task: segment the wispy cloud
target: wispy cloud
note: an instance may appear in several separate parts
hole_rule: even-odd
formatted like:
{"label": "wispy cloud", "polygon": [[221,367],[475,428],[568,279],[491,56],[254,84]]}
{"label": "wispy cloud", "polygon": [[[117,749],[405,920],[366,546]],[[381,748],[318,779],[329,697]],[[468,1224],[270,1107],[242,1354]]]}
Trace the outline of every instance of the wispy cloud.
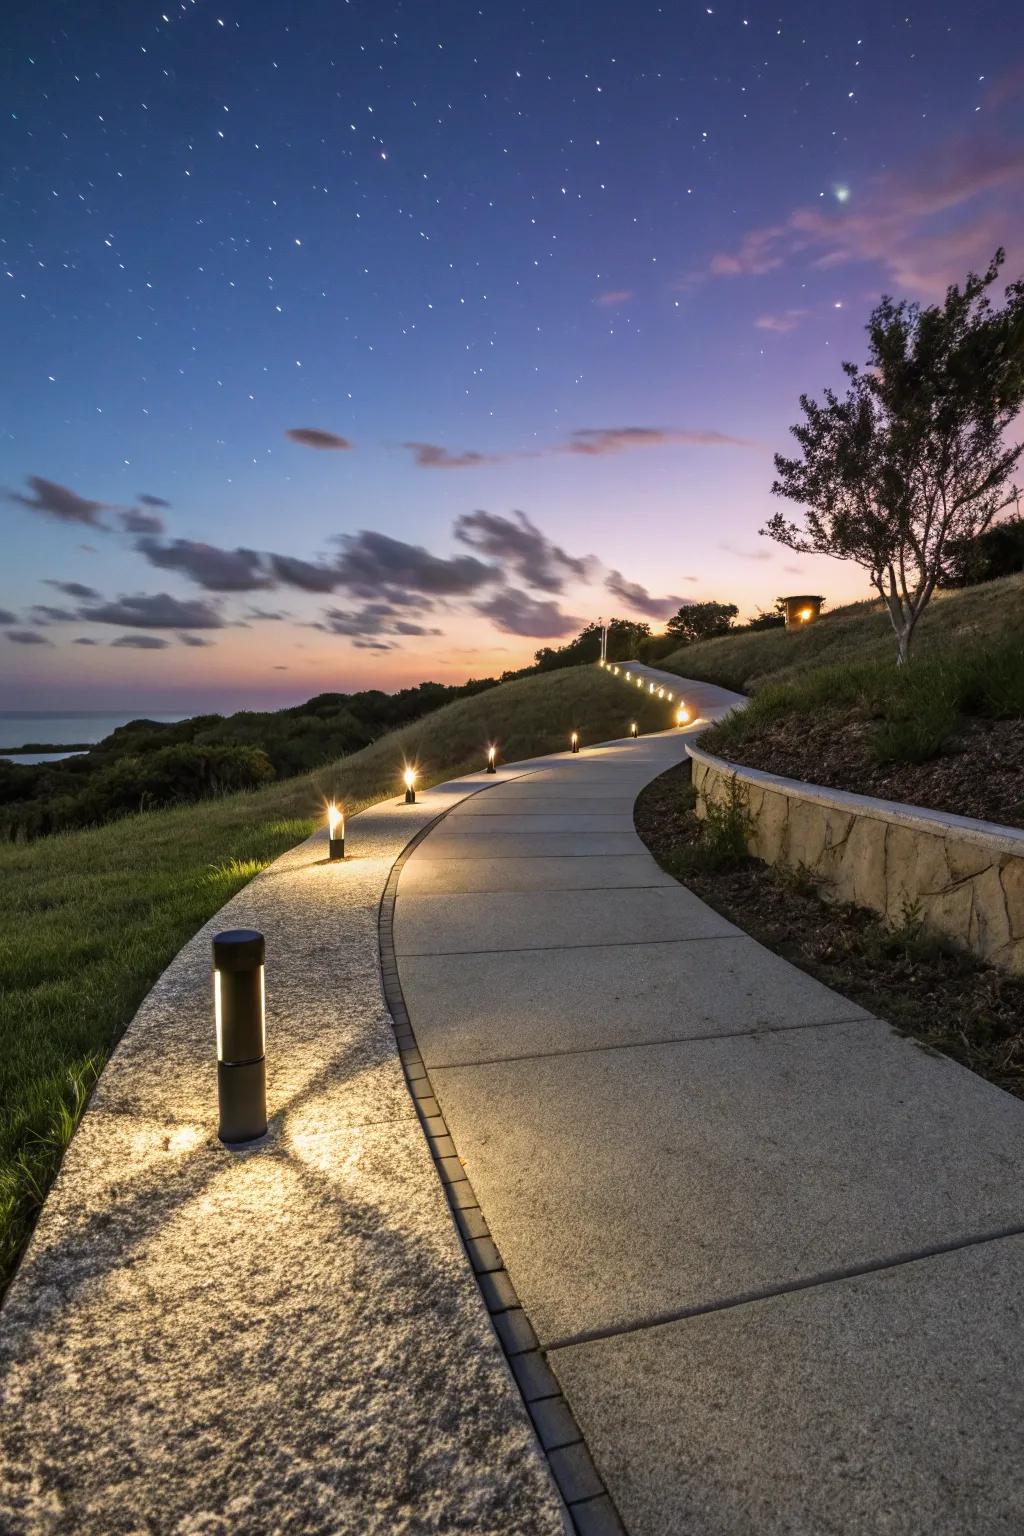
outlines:
{"label": "wispy cloud", "polygon": [[79,523],[98,528],[106,528],[99,515],[104,508],[104,503],[84,497],[67,487],[40,476],[27,476],[26,482],[33,494],[29,495],[15,491],[6,492],[7,499],[31,510],[64,522]]}
{"label": "wispy cloud", "polygon": [[677,612],[680,607],[690,604],[694,600],[676,595],[669,595],[659,598],[654,596],[641,584],[628,581],[618,570],[611,570],[605,579],[605,586],[609,593],[618,598],[632,610],[657,620],[667,619]]}
{"label": "wispy cloud", "polygon": [[100,595],[98,591],[92,587],[76,581],[64,581],[44,578],[42,583],[55,589],[67,596],[82,600],[98,599]]}
{"label": "wispy cloud", "polygon": [[37,629],[8,629],[6,633],[7,639],[16,644],[29,646],[34,645],[51,645],[51,641]]}
{"label": "wispy cloud", "polygon": [[403,447],[412,452],[416,466],[423,468],[452,469],[476,467],[497,462],[504,456],[471,451],[453,453],[442,446],[434,444],[414,441],[402,443]]}
{"label": "wispy cloud", "polygon": [[163,544],[156,538],[143,536],[137,540],[135,548],[153,566],[183,573],[205,590],[220,592],[243,592],[264,589],[274,585],[273,579],[264,567],[262,556],[256,551],[244,548],[226,550],[201,542],[179,538]]}
{"label": "wispy cloud", "polygon": [[165,521],[157,512],[140,507],[134,507],[117,512],[117,516],[123,529],[128,533],[159,535],[165,531]]}
{"label": "wispy cloud", "polygon": [[760,315],[754,322],[756,328],[779,334],[785,334],[797,329],[801,322],[807,315],[808,310],[801,308],[791,308],[778,313],[768,313]]}
{"label": "wispy cloud", "polygon": [[875,264],[897,288],[928,298],[941,297],[949,283],[960,279],[968,268],[983,268],[998,245],[1024,246],[1024,144],[988,127],[937,145],[929,156],[876,177],[852,189],[848,201],[800,206],[779,222],[749,230],[734,249],[713,254],[702,275],[717,278],[760,276],[796,261],[823,271],[855,263]]}
{"label": "wispy cloud", "polygon": [[354,446],[350,440],[338,434],[320,428],[287,428],[285,435],[291,442],[318,450],[349,450]]}
{"label": "wispy cloud", "polygon": [[170,640],[147,634],[126,634],[110,642],[112,647],[145,650],[166,649],[171,644]]}
{"label": "wispy cloud", "polygon": [[477,612],[488,619],[501,631],[520,636],[539,638],[560,638],[579,628],[582,622],[580,618],[561,611],[556,602],[535,599],[519,589],[505,588],[486,601],[474,605]]}
{"label": "wispy cloud", "polygon": [[635,297],[632,290],[619,289],[621,290],[608,290],[597,295],[594,299],[594,304],[603,308],[616,308],[621,307],[629,302]]}
{"label": "wispy cloud", "polygon": [[582,429],[573,432],[561,451],[594,456],[636,449],[682,444],[705,446],[751,446],[747,440],[712,429],[672,429],[630,426],[616,428]]}
{"label": "wispy cloud", "polygon": [[166,593],[123,596],[116,601],[84,606],[79,609],[77,617],[81,620],[130,628],[191,630],[222,628],[224,620],[212,605],[203,600],[181,600]]}
{"label": "wispy cloud", "polygon": [[586,580],[590,562],[585,558],[573,557],[552,541],[521,511],[514,512],[511,518],[481,510],[457,517],[454,527],[455,538],[492,559],[507,564],[530,586],[554,593],[561,592],[569,578]]}

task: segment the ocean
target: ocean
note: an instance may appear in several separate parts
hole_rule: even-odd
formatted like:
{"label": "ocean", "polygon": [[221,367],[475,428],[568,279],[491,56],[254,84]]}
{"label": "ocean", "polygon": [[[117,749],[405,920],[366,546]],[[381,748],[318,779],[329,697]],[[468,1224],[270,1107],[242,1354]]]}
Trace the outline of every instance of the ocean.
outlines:
{"label": "ocean", "polygon": [[0,758],[27,764],[56,761],[73,753],[12,754],[7,750],[29,742],[60,744],[95,743],[103,739],[114,730],[134,719],[144,718],[171,723],[189,717],[185,712],[166,713],[135,710],[131,712],[117,713],[88,711],[68,712],[0,711]]}

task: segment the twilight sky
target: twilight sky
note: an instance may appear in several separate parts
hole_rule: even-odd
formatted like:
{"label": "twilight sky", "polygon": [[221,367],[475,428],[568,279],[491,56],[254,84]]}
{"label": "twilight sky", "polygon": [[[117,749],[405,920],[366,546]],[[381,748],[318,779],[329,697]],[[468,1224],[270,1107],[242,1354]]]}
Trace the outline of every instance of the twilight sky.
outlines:
{"label": "twilight sky", "polygon": [[800,393],[838,383],[841,357],[864,358],[863,321],[881,291],[929,301],[1004,243],[1007,281],[1024,266],[1024,39],[1016,6],[1001,0],[936,0],[904,15],[891,3],[749,3],[385,0],[188,0],[161,8],[141,0],[12,0],[0,69],[0,327],[4,354],[0,443],[0,708],[226,708],[297,701],[316,691],[494,674],[610,612],[661,620],[684,600],[735,600],[745,617],[786,591],[823,591],[833,603],[867,591],[857,568],[796,556],[757,536],[771,510],[772,450],[786,448]]}

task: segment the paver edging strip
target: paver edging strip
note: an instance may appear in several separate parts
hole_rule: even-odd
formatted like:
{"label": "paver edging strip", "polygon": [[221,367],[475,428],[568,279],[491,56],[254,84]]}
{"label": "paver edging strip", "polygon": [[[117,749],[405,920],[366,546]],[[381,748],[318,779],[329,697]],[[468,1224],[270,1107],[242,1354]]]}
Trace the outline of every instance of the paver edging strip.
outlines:
{"label": "paver edging strip", "polygon": [[450,814],[451,806],[419,830],[394,861],[381,898],[377,925],[383,995],[392,1023],[405,1078],[449,1205],[451,1215],[504,1355],[577,1536],[627,1536],[624,1525],[587,1449],[581,1430],[549,1366],[515,1290],[449,1132],[419,1050],[402,991],[393,939],[394,913],[399,880],[406,861],[425,838]]}

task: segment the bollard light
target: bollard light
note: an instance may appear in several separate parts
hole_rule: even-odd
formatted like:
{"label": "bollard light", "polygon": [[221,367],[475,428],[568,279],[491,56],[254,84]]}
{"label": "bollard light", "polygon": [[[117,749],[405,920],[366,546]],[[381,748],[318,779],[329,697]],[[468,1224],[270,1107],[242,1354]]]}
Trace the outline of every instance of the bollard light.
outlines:
{"label": "bollard light", "polygon": [[631,672],[627,670],[625,674],[627,681],[632,681],[632,676]]}
{"label": "bollard light", "polygon": [[676,725],[681,726],[689,722],[690,718],[690,712],[681,702],[676,711]]}
{"label": "bollard light", "polygon": [[668,701],[672,701],[675,695],[670,691],[666,691],[666,697]]}
{"label": "bollard light", "polygon": [[256,930],[243,929],[224,931],[213,938],[213,975],[219,1111],[219,1139],[228,1144],[244,1143],[262,1137],[267,1131],[265,1038],[264,936]]}
{"label": "bollard light", "polygon": [[638,737],[638,727],[637,722],[633,721],[630,726],[630,736],[635,739]]}
{"label": "bollard light", "polygon": [[658,698],[664,698],[665,694],[664,687],[658,689]]}
{"label": "bollard light", "polygon": [[579,736],[577,731],[573,731],[570,738],[571,744],[571,752],[575,754],[579,752]]}
{"label": "bollard light", "polygon": [[415,782],[416,780],[416,772],[412,767],[408,767],[404,770],[403,779],[405,786],[405,804],[416,804]]}
{"label": "bollard light", "polygon": [[488,747],[486,773],[491,774],[496,773],[496,747],[492,745]]}
{"label": "bollard light", "polygon": [[345,824],[343,808],[332,801],[328,805],[327,809],[329,840],[329,859],[334,860],[345,859]]}
{"label": "bollard light", "polygon": [[655,692],[656,685],[652,681],[649,685],[649,691],[652,696]]}

